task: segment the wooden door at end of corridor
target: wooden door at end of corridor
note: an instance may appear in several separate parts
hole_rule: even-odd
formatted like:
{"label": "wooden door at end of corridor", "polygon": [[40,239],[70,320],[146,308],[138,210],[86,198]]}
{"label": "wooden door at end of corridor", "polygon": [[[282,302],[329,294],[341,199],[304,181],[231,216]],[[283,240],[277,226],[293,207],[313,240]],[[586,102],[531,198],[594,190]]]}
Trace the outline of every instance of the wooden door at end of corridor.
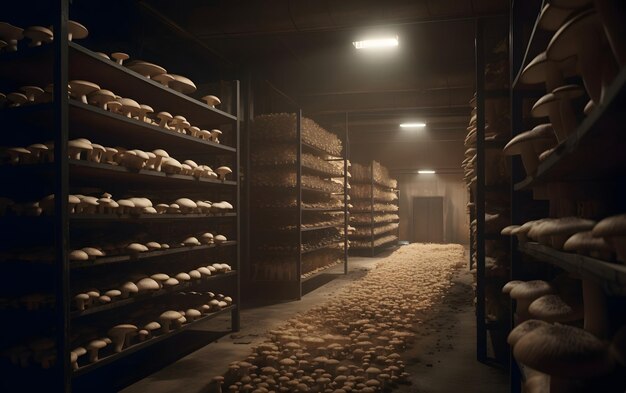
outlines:
{"label": "wooden door at end of corridor", "polygon": [[444,243],[443,213],[443,197],[414,197],[412,207],[412,242],[421,243]]}

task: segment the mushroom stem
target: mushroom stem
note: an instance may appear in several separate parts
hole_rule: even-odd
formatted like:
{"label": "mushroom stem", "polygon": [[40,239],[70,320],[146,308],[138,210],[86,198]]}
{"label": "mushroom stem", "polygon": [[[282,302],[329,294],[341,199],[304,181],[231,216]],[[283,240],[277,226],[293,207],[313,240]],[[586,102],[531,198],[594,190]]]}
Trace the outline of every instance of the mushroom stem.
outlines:
{"label": "mushroom stem", "polygon": [[548,61],[545,68],[546,78],[546,91],[550,92],[559,87],[565,84],[562,72],[557,62]]}
{"label": "mushroom stem", "polygon": [[582,279],[584,311],[584,329],[602,339],[606,338],[608,333],[608,327],[607,310],[605,294],[601,286],[598,284],[588,279]]}
{"label": "mushroom stem", "polygon": [[574,133],[578,125],[575,114],[572,107],[570,100],[566,98],[562,98],[559,104],[560,110],[561,127],[566,137]]}

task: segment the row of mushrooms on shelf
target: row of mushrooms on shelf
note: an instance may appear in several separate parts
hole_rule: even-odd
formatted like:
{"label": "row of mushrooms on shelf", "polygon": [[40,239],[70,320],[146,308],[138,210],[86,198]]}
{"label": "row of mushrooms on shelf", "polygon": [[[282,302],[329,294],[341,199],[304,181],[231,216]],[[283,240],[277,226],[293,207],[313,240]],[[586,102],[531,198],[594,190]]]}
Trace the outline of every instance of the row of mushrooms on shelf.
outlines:
{"label": "row of mushrooms on shelf", "polygon": [[231,271],[231,266],[224,263],[215,263],[198,267],[187,272],[180,272],[171,276],[164,273],[156,273],[149,276],[144,276],[134,281],[128,281],[113,289],[102,291],[92,288],[86,291],[73,295],[75,310],[82,311],[111,303],[134,296],[139,296],[151,293],[166,288],[174,288],[182,283],[195,282],[218,274],[222,274]]}
{"label": "row of mushrooms on shelf", "polygon": [[526,243],[529,239],[558,250],[577,253],[608,261],[613,261],[615,254],[618,260],[626,265],[626,214],[620,214],[605,218],[597,222],[593,220],[576,217],[548,218],[530,221],[520,225],[514,225],[506,227],[500,232],[504,235],[515,235],[520,243]]}
{"label": "row of mushrooms on shelf", "polygon": [[[119,146],[113,147],[103,146],[83,137],[68,141],[67,151],[69,160],[78,160],[124,167],[131,171],[145,170],[162,172],[168,175],[185,175],[199,178],[226,180],[226,176],[233,173],[229,166],[221,166],[214,169],[207,165],[199,164],[192,160],[179,161],[171,156],[163,149],[156,149],[152,151],[145,151],[138,149],[129,149]],[[25,165],[49,163],[54,161],[54,142],[32,144],[25,147],[13,147],[2,149],[1,157],[2,161],[10,165]]]}
{"label": "row of mushrooms on shelf", "polygon": [[[15,26],[3,21],[0,24],[0,53],[5,52],[14,52],[18,50],[18,42],[26,38],[28,39],[28,47],[38,47],[43,45],[52,43],[54,39],[54,35],[52,26],[48,27],[34,25],[24,28]],[[68,20],[67,25],[68,41],[72,41],[75,39],[85,39],[88,35],[88,31],[86,27],[76,21]]]}
{"label": "row of mushrooms on shelf", "polygon": [[[98,56],[124,66],[144,77],[155,81],[175,91],[185,94],[190,94],[195,92],[197,88],[194,82],[185,76],[170,73],[164,68],[156,64],[137,59],[129,61],[130,57],[126,52],[115,52],[110,55],[102,52],[95,52]],[[29,40],[28,47],[39,47],[53,42],[54,38],[52,27],[36,26],[30,26],[24,29],[5,22],[0,22],[0,52],[14,52],[18,50],[18,42],[25,38]],[[67,24],[68,34],[68,40],[83,39],[89,35],[86,27],[75,21],[69,20]],[[213,107],[221,103],[218,97],[212,95],[208,95],[202,98],[208,106]]]}
{"label": "row of mushrooms on shelf", "polygon": [[[88,81],[80,80],[70,80],[68,86],[69,97],[73,99],[128,118],[166,130],[220,144],[219,138],[222,133],[219,129],[205,130],[193,125],[182,115],[174,115],[164,111],[155,113],[154,109],[146,104],[141,104],[133,99],[120,96],[109,90],[101,89],[99,85]],[[43,88],[36,86],[22,86],[17,91],[6,94],[0,93],[0,108],[4,107],[13,108],[29,105],[49,103],[53,101],[53,85],[49,84]],[[219,98],[212,96],[205,96],[205,101],[211,106],[219,104]]]}
{"label": "row of mushrooms on shelf", "polygon": [[104,257],[108,255],[128,255],[132,257],[145,252],[154,251],[165,251],[173,248],[188,247],[195,247],[203,245],[219,245],[227,242],[227,237],[221,234],[214,235],[208,231],[197,236],[192,236],[186,237],[181,243],[160,243],[155,241],[151,241],[146,243],[133,242],[129,243],[123,242],[117,245],[113,245],[102,247],[83,247],[79,249],[72,250],[69,255],[69,259],[73,261],[82,261],[93,260]]}
{"label": "row of mushrooms on shelf", "polygon": [[[504,149],[506,155],[521,155],[524,168],[528,176],[534,175],[540,163],[544,160],[563,142],[577,130],[578,123],[574,100],[586,93],[589,98],[583,114],[588,115],[595,107],[603,104],[607,90],[620,68],[626,64],[624,40],[611,31],[611,19],[616,20],[606,10],[616,6],[609,1],[595,2],[595,8],[591,0],[562,0],[548,2],[542,10],[537,23],[538,27],[553,34],[547,48],[528,63],[521,73],[520,82],[528,85],[545,84],[546,94],[533,105],[531,115],[536,118],[548,118],[550,123],[542,124],[511,139]],[[580,75],[584,83],[584,87],[567,83],[567,78]]]}
{"label": "row of mushrooms on shelf", "polygon": [[[195,299],[196,307],[190,307],[185,310],[177,310],[171,309],[163,311],[156,319],[142,324],[125,323],[116,325],[107,330],[106,336],[98,336],[85,340],[83,344],[72,349],[70,353],[70,361],[73,369],[77,371],[80,367],[95,363],[106,357],[120,353],[126,349],[154,338],[165,335],[232,305],[234,301],[231,297],[210,292],[189,292],[187,293],[178,293],[177,296]],[[47,337],[41,337],[7,349],[2,354],[15,365],[24,368],[34,365],[38,365],[45,369],[52,367],[57,360],[55,341]]]}
{"label": "row of mushrooms on shelf", "polygon": [[[110,193],[104,193],[100,197],[78,194],[72,194],[68,196],[69,214],[106,215],[111,214],[136,216],[145,215],[172,214],[193,214],[210,215],[227,213],[233,209],[233,205],[226,201],[215,202],[189,199],[190,198],[179,198],[169,204],[165,203],[154,204],[148,197],[132,197],[114,200]],[[53,215],[55,206],[53,193],[36,202],[22,203],[16,203],[12,200],[7,198],[0,198],[0,216],[8,215],[27,216]]]}

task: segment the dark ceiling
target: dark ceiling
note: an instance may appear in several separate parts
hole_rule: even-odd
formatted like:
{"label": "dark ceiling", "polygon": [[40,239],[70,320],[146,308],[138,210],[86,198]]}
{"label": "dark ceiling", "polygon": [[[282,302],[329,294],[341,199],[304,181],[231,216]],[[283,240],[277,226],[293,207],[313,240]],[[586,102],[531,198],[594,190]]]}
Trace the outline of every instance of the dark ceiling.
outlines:
{"label": "dark ceiling", "polygon": [[[462,143],[470,110],[468,102],[474,93],[474,24],[477,17],[507,16],[509,2],[505,0],[322,0],[313,1],[293,0],[186,0],[182,1],[158,0],[141,0],[137,2],[143,13],[157,20],[211,62],[214,72],[231,72],[242,77],[250,69],[258,76],[269,80],[299,103],[306,114],[330,128],[342,124],[345,114],[349,113],[351,142],[364,158],[386,159],[377,155],[382,138],[389,144],[395,143],[405,155],[428,148],[427,143],[438,144],[444,143],[452,158],[448,162],[434,163],[430,165],[449,166],[462,160]],[[398,34],[400,45],[395,50],[363,53],[352,46],[352,41],[378,33]],[[420,138],[398,133],[398,122],[410,119],[428,122],[428,128]],[[395,168],[427,165],[412,157],[396,158]]]}

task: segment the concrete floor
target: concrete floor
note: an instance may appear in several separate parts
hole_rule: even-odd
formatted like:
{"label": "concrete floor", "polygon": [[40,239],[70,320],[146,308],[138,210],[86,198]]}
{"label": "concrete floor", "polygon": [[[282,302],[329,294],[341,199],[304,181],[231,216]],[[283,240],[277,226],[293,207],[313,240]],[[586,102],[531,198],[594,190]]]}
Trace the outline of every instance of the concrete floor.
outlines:
{"label": "concrete floor", "polygon": [[[412,385],[402,387],[397,391],[431,393],[464,391],[464,393],[508,393],[508,379],[504,372],[478,363],[475,359],[475,332],[472,300],[471,277],[464,267],[456,273],[448,295],[423,318],[421,333],[412,349],[404,354],[407,370],[411,375]],[[349,272],[348,276],[338,275],[336,279],[304,296],[301,301],[284,303],[241,310],[241,332],[227,336],[188,355],[140,381],[124,389],[122,393],[206,393],[211,377],[225,373],[230,362],[245,359],[251,351],[251,346],[263,341],[263,333],[280,325],[284,321],[326,300],[346,284],[361,277],[386,255],[375,258],[354,257],[349,260]],[[214,329],[221,324],[223,328],[227,327],[227,319],[212,322],[210,327]],[[338,267],[328,273],[341,272],[343,268]]]}

